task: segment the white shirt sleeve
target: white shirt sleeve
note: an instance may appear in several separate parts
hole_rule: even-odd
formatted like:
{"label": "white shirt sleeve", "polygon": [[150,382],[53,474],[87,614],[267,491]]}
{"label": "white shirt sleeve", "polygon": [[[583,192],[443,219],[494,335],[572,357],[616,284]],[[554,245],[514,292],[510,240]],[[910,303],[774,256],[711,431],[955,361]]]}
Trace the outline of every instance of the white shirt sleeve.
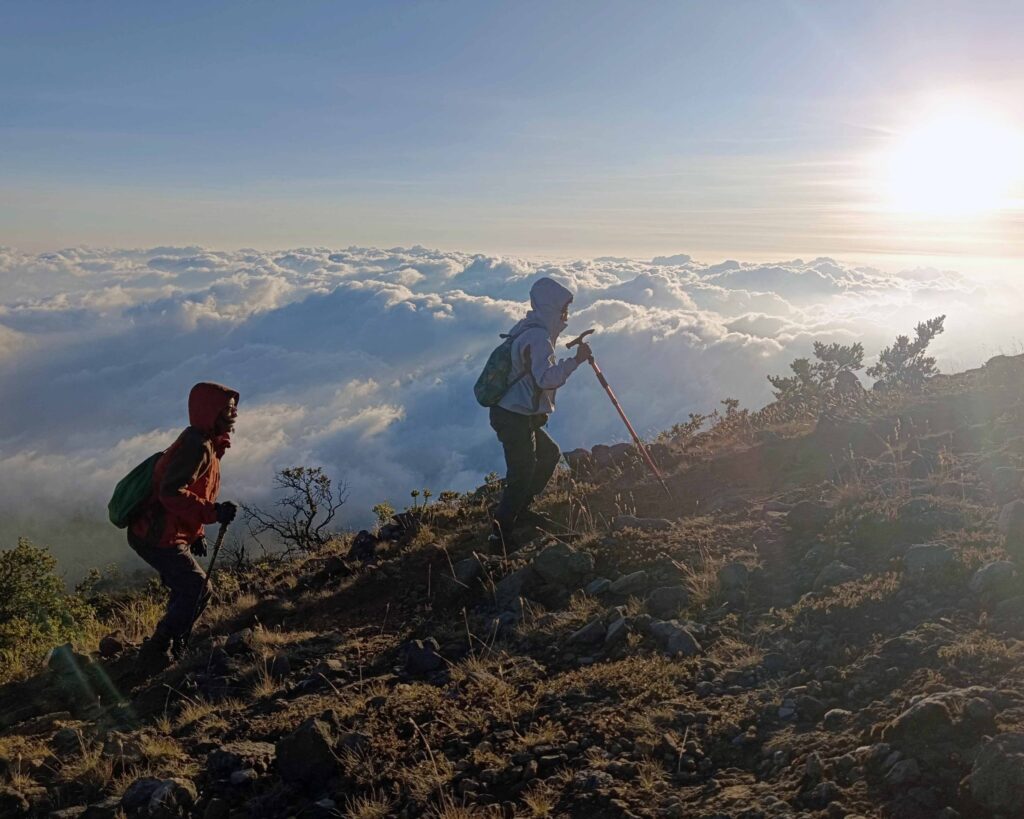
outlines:
{"label": "white shirt sleeve", "polygon": [[530,361],[531,376],[540,390],[553,390],[562,386],[579,365],[574,357],[566,358],[556,361],[555,350],[549,336],[544,331],[530,332],[530,337],[524,339],[523,354],[524,361]]}

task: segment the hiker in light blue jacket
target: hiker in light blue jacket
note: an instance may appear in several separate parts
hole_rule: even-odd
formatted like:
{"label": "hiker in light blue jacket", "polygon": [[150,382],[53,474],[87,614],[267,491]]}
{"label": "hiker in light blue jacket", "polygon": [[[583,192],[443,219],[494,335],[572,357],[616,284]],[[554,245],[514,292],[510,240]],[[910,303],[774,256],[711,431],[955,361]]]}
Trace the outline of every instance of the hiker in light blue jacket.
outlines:
{"label": "hiker in light blue jacket", "polygon": [[589,346],[582,342],[573,357],[556,360],[554,343],[567,325],[569,304],[573,301],[573,293],[550,278],[541,278],[530,288],[531,311],[508,332],[514,337],[511,354],[513,368],[510,375],[514,383],[497,405],[490,408],[490,423],[503,447],[507,468],[505,488],[495,512],[490,540],[492,544],[510,546],[509,534],[515,526],[551,526],[551,521],[528,508],[533,500],[544,488],[556,468],[560,453],[558,446],[544,429],[550,413],[555,410],[555,392],[591,354]]}

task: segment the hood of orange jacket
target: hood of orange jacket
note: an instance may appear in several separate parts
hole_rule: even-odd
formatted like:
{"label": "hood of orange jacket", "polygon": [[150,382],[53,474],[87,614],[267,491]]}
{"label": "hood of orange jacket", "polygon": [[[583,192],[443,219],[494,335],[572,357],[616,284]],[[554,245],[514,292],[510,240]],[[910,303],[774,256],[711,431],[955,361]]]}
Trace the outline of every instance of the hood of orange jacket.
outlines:
{"label": "hood of orange jacket", "polygon": [[211,439],[215,436],[214,427],[218,418],[233,398],[237,404],[239,397],[239,392],[219,384],[211,382],[202,382],[195,385],[190,392],[188,402],[189,421],[191,426],[195,428]]}

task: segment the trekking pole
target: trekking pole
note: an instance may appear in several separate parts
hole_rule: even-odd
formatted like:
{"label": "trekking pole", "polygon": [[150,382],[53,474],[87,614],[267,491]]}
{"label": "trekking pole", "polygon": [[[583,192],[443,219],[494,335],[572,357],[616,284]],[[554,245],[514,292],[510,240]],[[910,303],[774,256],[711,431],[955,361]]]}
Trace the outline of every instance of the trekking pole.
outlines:
{"label": "trekking pole", "polygon": [[196,605],[193,614],[190,626],[179,642],[183,651],[187,649],[195,625],[201,613],[201,607],[208,591],[216,560],[225,538],[226,533],[229,524],[223,522],[220,526],[211,557]]}
{"label": "trekking pole", "polygon": [[[671,492],[663,476],[650,455],[646,447],[636,432],[621,406],[615,394],[592,355],[587,358],[598,379],[625,425],[648,467],[660,483],[669,498],[673,498]],[[594,329],[589,329],[566,345],[570,349],[580,344],[589,335],[595,332]]]}

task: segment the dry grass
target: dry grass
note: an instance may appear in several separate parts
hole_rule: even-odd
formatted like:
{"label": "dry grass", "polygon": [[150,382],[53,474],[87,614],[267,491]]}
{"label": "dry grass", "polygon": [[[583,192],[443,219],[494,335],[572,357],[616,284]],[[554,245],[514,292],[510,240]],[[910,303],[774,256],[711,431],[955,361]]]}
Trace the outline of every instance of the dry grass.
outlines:
{"label": "dry grass", "polygon": [[347,819],[385,819],[392,814],[394,807],[394,800],[382,792],[369,791],[369,793],[353,797],[345,797],[344,814]]}
{"label": "dry grass", "polygon": [[543,819],[554,816],[554,812],[559,800],[559,791],[545,780],[532,786],[522,794],[521,798],[528,811],[525,815],[531,819]]}
{"label": "dry grass", "polygon": [[216,703],[201,698],[185,700],[174,722],[175,731],[202,724],[205,729],[210,730],[218,729],[225,730],[231,726],[226,717],[227,715],[245,710],[246,704],[240,700],[222,700]]}

